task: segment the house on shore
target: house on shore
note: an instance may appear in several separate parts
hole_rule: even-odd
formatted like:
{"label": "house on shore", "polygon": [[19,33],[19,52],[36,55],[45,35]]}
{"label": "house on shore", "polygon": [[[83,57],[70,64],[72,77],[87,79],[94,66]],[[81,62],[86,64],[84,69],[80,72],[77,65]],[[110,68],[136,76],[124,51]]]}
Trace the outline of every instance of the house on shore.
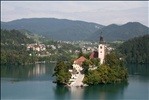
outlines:
{"label": "house on shore", "polygon": [[76,71],[78,72],[82,70],[82,64],[86,59],[86,58],[82,56],[73,62],[75,63],[72,65],[74,69],[78,70]]}

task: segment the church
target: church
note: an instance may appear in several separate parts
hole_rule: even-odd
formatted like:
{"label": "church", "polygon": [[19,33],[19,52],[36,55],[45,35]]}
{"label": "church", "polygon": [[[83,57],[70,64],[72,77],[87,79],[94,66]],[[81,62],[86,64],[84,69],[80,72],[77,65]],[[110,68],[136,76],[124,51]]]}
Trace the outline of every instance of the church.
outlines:
{"label": "church", "polygon": [[106,56],[105,43],[103,39],[103,36],[101,34],[98,46],[98,50],[91,53],[93,54],[90,55],[90,59],[93,58],[99,58],[100,60],[100,64],[103,64],[105,56]]}

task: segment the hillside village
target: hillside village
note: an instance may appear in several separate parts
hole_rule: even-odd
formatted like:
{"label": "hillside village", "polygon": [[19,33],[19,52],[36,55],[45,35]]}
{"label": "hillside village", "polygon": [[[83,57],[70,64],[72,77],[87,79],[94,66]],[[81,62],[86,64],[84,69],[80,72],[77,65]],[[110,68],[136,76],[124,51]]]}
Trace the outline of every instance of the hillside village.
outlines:
{"label": "hillside village", "polygon": [[[36,51],[36,56],[46,56],[57,55],[61,55],[61,53],[58,53],[55,51],[59,50],[64,49],[63,45],[66,44],[72,45],[78,48],[74,49],[76,48],[72,49],[74,48],[66,49],[65,52],[69,53],[67,54],[72,54],[77,55],[81,52],[85,54],[90,53],[96,51],[97,51],[98,47],[97,49],[97,44],[99,43],[95,42],[91,42],[79,41],[75,42],[67,41],[57,41],[57,43],[55,44],[46,44],[40,43],[26,44],[26,50],[29,51]],[[112,50],[113,50],[115,49],[111,47],[107,44],[106,43],[105,48],[106,52],[108,53]],[[33,55],[30,52],[29,56]]]}

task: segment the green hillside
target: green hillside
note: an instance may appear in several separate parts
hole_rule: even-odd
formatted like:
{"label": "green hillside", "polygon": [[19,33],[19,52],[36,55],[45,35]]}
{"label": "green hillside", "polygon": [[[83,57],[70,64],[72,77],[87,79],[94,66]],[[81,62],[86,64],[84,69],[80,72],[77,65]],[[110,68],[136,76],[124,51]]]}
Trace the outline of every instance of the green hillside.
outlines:
{"label": "green hillside", "polygon": [[118,55],[125,58],[127,63],[149,63],[149,35],[145,35],[143,36],[137,37],[129,40],[125,42],[117,48],[117,52],[119,53]]}
{"label": "green hillside", "polygon": [[26,37],[26,36],[19,31],[17,30],[13,30],[7,31],[9,30],[3,30],[2,28],[1,33],[1,44],[5,44],[12,45],[10,44],[18,45],[30,43],[33,43],[35,41],[31,39]]}
{"label": "green hillside", "polygon": [[34,43],[34,40],[31,39],[26,37],[26,36],[19,31],[17,30],[9,30],[11,31],[5,30],[1,30],[1,64],[20,64],[31,63],[32,59],[32,58],[28,56],[28,52],[26,52],[26,44],[30,43]]}

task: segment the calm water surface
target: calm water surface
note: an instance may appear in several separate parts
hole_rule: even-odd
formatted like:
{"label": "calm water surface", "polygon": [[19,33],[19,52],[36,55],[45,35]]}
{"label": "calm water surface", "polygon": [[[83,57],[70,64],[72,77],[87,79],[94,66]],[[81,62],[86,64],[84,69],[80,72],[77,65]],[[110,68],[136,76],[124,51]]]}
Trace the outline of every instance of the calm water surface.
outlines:
{"label": "calm water surface", "polygon": [[129,76],[128,81],[117,84],[101,85],[92,86],[81,88],[75,88],[77,87],[70,88],[52,83],[53,80],[55,80],[55,77],[52,77],[52,75],[55,64],[35,64],[37,65],[19,66],[1,66],[1,100],[149,100],[149,65],[126,65],[128,69],[129,73]]}

